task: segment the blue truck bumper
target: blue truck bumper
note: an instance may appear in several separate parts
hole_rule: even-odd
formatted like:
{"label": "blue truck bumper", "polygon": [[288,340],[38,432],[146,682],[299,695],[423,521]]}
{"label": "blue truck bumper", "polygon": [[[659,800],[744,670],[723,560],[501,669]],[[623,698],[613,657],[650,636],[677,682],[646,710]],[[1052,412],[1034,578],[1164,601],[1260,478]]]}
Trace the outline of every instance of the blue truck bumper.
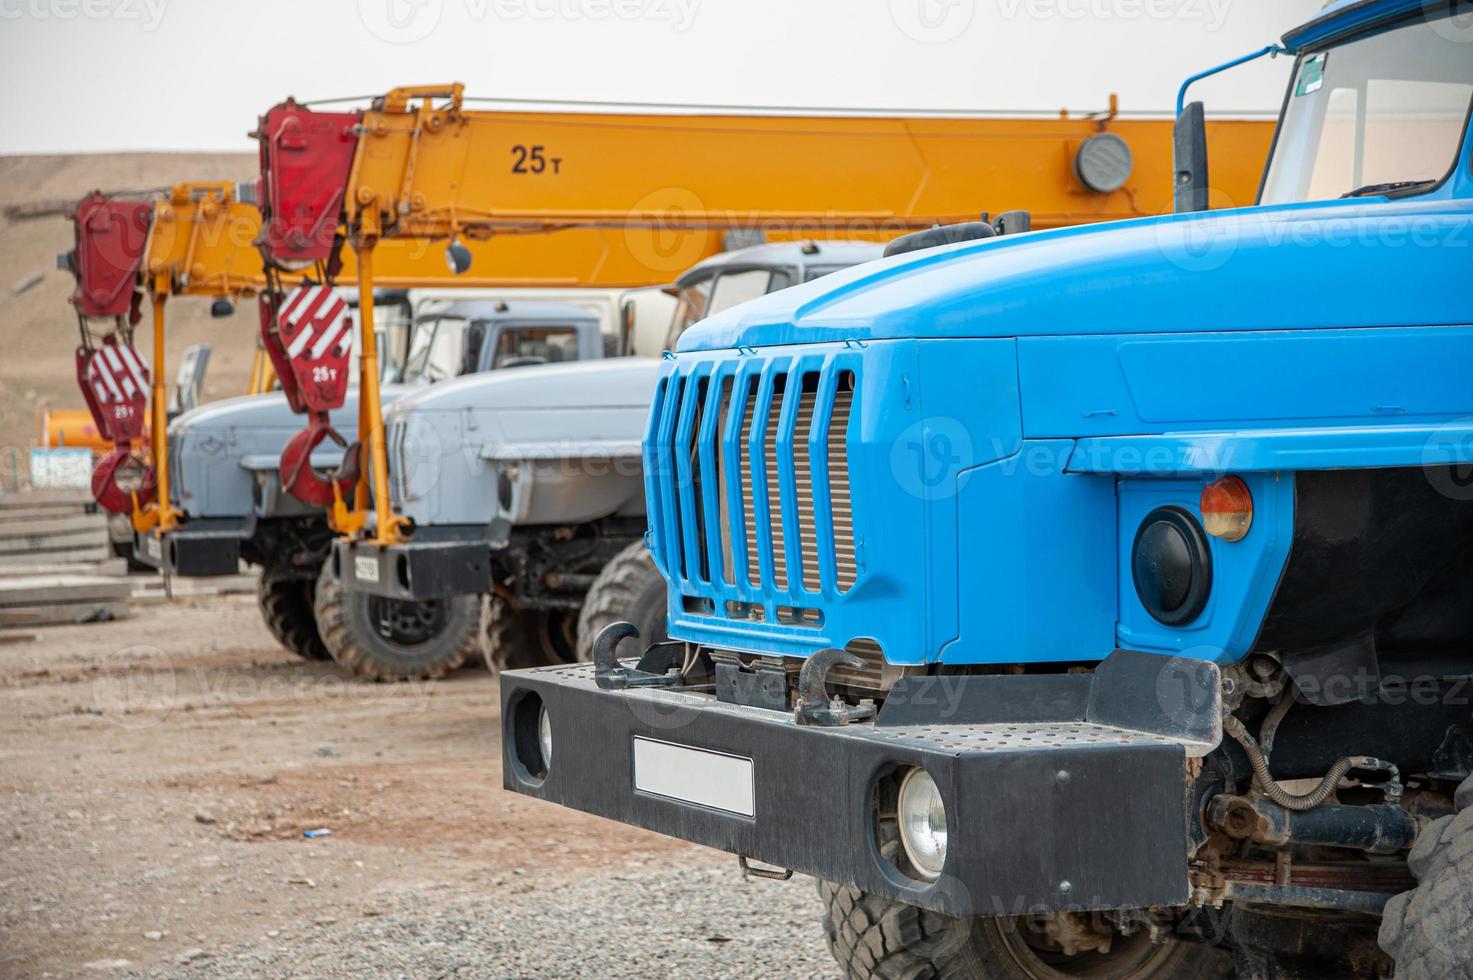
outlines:
{"label": "blue truck bumper", "polygon": [[[907,679],[890,694],[875,723],[830,727],[801,726],[789,712],[726,703],[699,689],[601,690],[592,665],[538,668],[502,674],[503,784],[510,790],[794,871],[848,884],[952,915],[1015,915],[1027,911],[1179,906],[1188,903],[1190,757],[1209,751],[1215,734],[1218,673],[1214,666],[1132,653],[1128,670],[1088,675],[933,677]],[[923,767],[940,788],[947,815],[949,844],[943,873],[932,882],[902,871],[876,817],[882,785],[908,767]],[[1167,663],[1180,670],[1198,695],[1180,701],[1156,670]],[[552,735],[551,760],[543,765],[536,727],[545,708]],[[1122,712],[1147,722],[1149,729],[1123,727]]]}

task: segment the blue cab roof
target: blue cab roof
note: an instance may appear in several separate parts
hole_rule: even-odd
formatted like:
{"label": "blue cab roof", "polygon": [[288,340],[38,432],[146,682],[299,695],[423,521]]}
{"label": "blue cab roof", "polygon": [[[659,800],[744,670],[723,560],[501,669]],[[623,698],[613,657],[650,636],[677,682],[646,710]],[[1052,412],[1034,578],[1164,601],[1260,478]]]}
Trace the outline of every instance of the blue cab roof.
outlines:
{"label": "blue cab roof", "polygon": [[1353,33],[1396,20],[1414,12],[1429,12],[1441,6],[1434,0],[1337,0],[1324,8],[1319,15],[1285,34],[1282,39],[1285,47],[1294,54],[1315,48]]}
{"label": "blue cab roof", "polygon": [[1473,324],[1469,248],[1434,246],[1465,242],[1473,224],[1473,199],[1395,199],[1354,199],[1173,215],[999,237],[918,251],[860,265],[762,297],[708,318],[684,333],[677,351],[913,338],[1045,336]]}

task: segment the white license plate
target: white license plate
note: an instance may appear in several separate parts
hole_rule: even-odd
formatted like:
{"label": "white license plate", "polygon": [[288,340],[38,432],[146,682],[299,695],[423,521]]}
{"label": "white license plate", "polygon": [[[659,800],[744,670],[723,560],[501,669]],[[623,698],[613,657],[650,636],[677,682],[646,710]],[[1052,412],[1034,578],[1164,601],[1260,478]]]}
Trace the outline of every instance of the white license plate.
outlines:
{"label": "white license plate", "polygon": [[636,736],[633,740],[634,787],[637,791],[747,817],[755,817],[755,785],[752,759],[723,753],[714,752]]}
{"label": "white license plate", "polygon": [[145,539],[145,546],[146,554],[156,560],[161,559],[161,543],[159,539],[151,536]]}
{"label": "white license plate", "polygon": [[354,557],[354,572],[356,581],[375,583],[379,582],[379,565],[377,559],[372,557]]}

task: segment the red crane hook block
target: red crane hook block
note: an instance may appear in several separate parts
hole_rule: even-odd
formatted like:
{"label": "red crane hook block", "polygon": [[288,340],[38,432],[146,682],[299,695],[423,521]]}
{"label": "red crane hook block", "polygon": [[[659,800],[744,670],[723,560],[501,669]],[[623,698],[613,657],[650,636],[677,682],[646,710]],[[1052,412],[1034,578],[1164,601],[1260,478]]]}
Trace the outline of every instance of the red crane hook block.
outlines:
{"label": "red crane hook block", "polygon": [[[352,493],[357,480],[358,466],[357,456],[358,444],[348,445],[341,435],[332,428],[326,413],[313,413],[307,428],[295,435],[284,448],[280,457],[279,470],[283,488],[295,498],[309,504],[325,507],[331,506],[335,498],[334,487],[344,497]],[[311,454],[320,444],[329,439],[346,450],[342,465],[330,476],[319,472],[311,465]]]}
{"label": "red crane hook block", "polygon": [[[149,369],[136,350],[113,334],[108,334],[97,347],[79,347],[76,353],[76,374],[86,402],[100,434],[114,443],[114,448],[95,464],[92,481],[94,498],[107,510],[119,513],[132,512],[134,492],[141,504],[152,500],[156,488],[154,467],[134,453],[133,443],[142,438],[146,424],[150,381]],[[117,483],[121,472],[136,473],[135,487],[126,489]]]}

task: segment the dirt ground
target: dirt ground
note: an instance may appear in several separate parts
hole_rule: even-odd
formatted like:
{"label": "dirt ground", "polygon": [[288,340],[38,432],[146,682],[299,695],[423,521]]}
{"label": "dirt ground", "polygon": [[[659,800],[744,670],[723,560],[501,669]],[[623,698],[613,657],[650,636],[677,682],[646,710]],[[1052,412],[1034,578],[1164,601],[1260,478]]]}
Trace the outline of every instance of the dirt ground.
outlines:
{"label": "dirt ground", "polygon": [[[141,607],[130,621],[48,629],[37,642],[0,642],[0,976],[192,975],[654,975],[686,962],[685,975],[809,975],[830,973],[811,885],[742,882],[731,858],[502,791],[496,680],[479,664],[438,683],[381,685],[348,681],[330,664],[307,664],[278,649],[259,619],[253,596],[228,596]],[[601,920],[639,950],[610,953],[612,964],[665,963],[660,968],[614,969],[596,958],[588,934]],[[654,912],[648,925],[599,906],[631,900],[682,905],[680,916]],[[546,937],[529,950],[518,933]],[[332,835],[308,840],[303,832],[320,829]]]}

